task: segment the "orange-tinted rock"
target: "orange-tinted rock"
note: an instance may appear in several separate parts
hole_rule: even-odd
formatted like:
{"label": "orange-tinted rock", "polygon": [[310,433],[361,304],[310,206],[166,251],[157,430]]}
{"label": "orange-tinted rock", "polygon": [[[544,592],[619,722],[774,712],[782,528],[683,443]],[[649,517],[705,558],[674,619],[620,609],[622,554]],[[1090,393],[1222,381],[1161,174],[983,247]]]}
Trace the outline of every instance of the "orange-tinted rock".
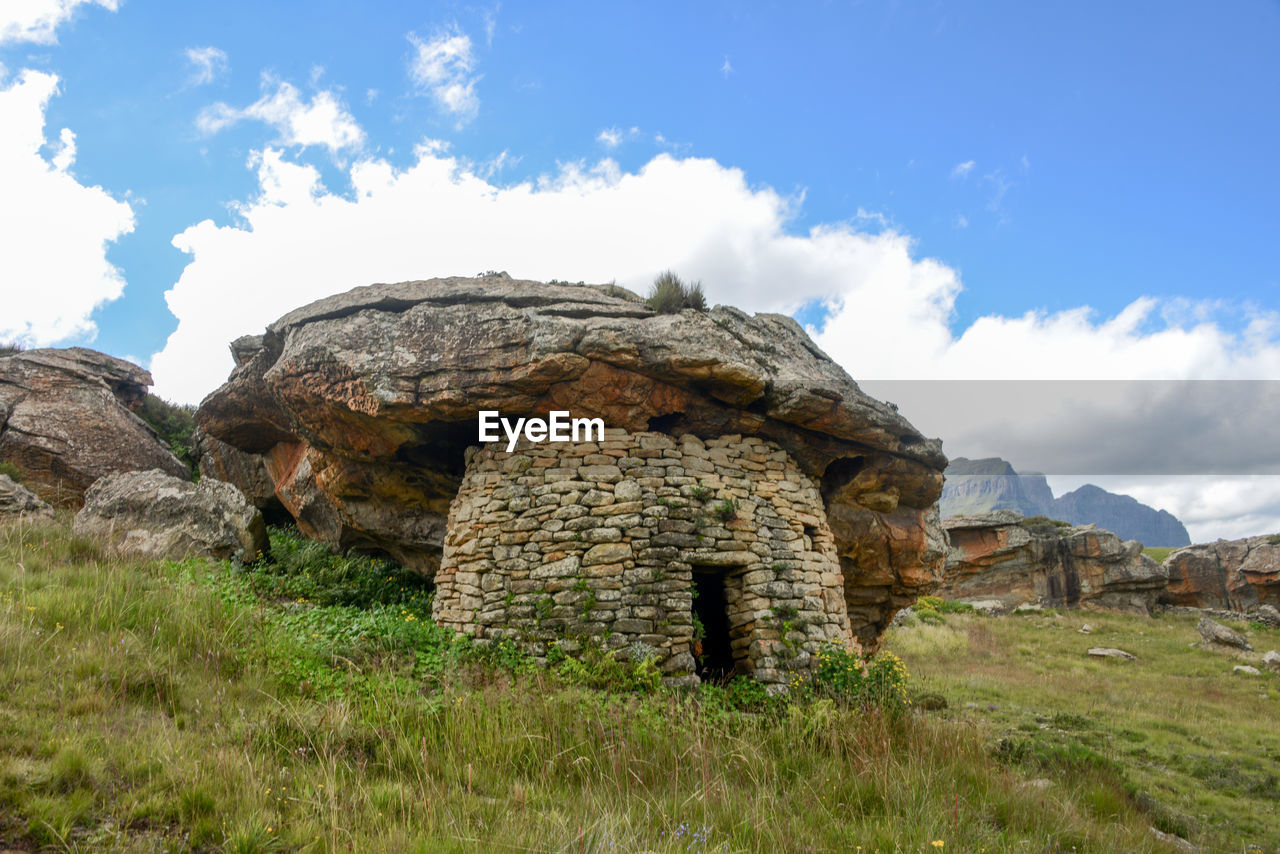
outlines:
{"label": "orange-tinted rock", "polygon": [[1006,611],[1022,605],[1053,607],[1094,607],[1147,614],[1165,588],[1165,574],[1159,564],[1142,554],[1142,545],[1133,541],[1123,542],[1114,534],[1092,526],[1060,527],[1053,531],[1028,530],[1021,516],[1008,510],[988,514],[944,519],[950,542],[946,581],[937,594],[949,599],[998,603]]}
{"label": "orange-tinted rock", "polygon": [[1174,605],[1242,611],[1251,610],[1261,604],[1280,604],[1280,540],[1273,536],[1260,536],[1245,539],[1194,545],[1171,552],[1164,564],[1169,579],[1164,601]]}
{"label": "orange-tinted rock", "polygon": [[259,337],[241,339],[232,347],[238,364],[227,383],[204,400],[196,418],[209,435],[241,451],[262,456],[279,500],[309,533],[339,547],[382,551],[431,575],[438,566],[449,509],[463,476],[465,449],[477,443],[477,410],[497,410],[512,419],[567,409],[573,417],[603,419],[607,427],[711,438],[751,434],[777,443],[820,488],[836,541],[852,630],[870,646],[894,613],[939,581],[946,547],[935,509],[946,461],[936,440],[927,440],[892,408],[870,398],[786,316],[747,314],[729,307],[659,316],[618,288],[548,285],[500,276],[480,279],[444,279],[357,288],[288,313]]}

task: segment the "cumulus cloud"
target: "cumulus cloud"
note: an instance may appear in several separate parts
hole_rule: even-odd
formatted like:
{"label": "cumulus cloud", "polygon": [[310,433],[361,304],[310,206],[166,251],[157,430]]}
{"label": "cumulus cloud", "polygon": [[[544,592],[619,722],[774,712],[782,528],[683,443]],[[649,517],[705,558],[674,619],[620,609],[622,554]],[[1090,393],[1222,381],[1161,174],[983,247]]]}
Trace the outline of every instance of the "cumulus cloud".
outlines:
{"label": "cumulus cloud", "polygon": [[319,91],[308,101],[293,84],[264,75],[262,83],[263,95],[258,101],[239,109],[220,102],[205,108],[197,117],[196,124],[199,131],[211,135],[244,120],[261,121],[274,128],[277,134],[275,144],[287,146],[325,146],[332,155],[346,149],[356,150],[364,145],[365,133],[334,92],[327,90]]}
{"label": "cumulus cloud", "polygon": [[476,63],[470,37],[454,29],[441,33],[427,41],[412,33],[408,37],[415,50],[409,68],[410,78],[420,92],[429,95],[444,112],[456,118],[460,126],[474,118],[479,108],[479,99],[475,90],[480,77],[474,73]]}
{"label": "cumulus cloud", "polygon": [[964,178],[971,172],[976,165],[974,159],[959,163],[952,168],[951,175],[952,178]]}
{"label": "cumulus cloud", "polygon": [[118,9],[118,0],[5,0],[0,5],[0,46],[7,43],[28,42],[39,44],[51,44],[56,42],[56,30],[59,25],[69,20],[76,8],[87,3],[100,6],[112,11]]}
{"label": "cumulus cloud", "polygon": [[597,141],[609,148],[615,148],[622,142],[622,133],[615,127],[601,130],[597,136]]}
{"label": "cumulus cloud", "polygon": [[118,269],[106,259],[107,245],[134,228],[133,212],[128,204],[115,199],[100,187],[82,185],[71,171],[77,153],[74,132],[62,128],[55,143],[47,143],[52,155],[47,160],[40,150],[46,146],[45,109],[58,88],[56,76],[27,69],[0,91],[0,182],[0,283],[5,282],[4,312],[0,312],[0,340],[19,340],[35,346],[56,343],[74,337],[91,337],[96,329],[89,317],[96,307],[121,295],[125,283]]}
{"label": "cumulus cloud", "polygon": [[193,70],[189,78],[189,85],[203,85],[211,82],[226,72],[228,65],[228,57],[224,50],[211,46],[186,48],[185,57]]}

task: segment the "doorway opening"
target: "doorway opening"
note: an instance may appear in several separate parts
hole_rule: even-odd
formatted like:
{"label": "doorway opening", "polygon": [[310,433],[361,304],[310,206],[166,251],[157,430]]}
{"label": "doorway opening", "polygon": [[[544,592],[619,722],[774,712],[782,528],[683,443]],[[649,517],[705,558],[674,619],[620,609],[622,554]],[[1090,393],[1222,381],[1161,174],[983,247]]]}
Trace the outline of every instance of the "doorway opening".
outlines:
{"label": "doorway opening", "polygon": [[698,664],[697,673],[703,682],[726,683],[736,674],[736,664],[731,641],[726,590],[727,574],[723,569],[695,566],[692,573],[693,593],[692,606],[695,632],[694,653]]}

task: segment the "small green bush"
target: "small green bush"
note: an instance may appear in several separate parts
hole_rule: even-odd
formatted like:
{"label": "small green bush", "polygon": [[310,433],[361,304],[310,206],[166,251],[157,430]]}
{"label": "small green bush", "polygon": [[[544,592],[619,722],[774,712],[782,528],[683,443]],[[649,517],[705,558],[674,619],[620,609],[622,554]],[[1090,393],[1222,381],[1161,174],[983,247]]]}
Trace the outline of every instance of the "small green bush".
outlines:
{"label": "small green bush", "polygon": [[18,483],[23,483],[23,472],[15,465],[8,462],[0,462],[0,475],[5,475],[9,477],[14,481]]}
{"label": "small green bush", "polygon": [[[819,697],[830,699],[841,705],[880,709],[891,714],[901,713],[910,706],[907,690],[908,674],[902,660],[892,653],[881,652],[869,661],[836,645],[827,645],[815,653],[815,664],[807,686],[809,692]],[[806,685],[792,685],[803,690]]]}
{"label": "small green bush", "polygon": [[[636,659],[622,657],[617,650],[606,650],[594,643],[585,643],[573,657],[564,657],[556,666],[556,673],[559,678],[570,684],[604,691],[649,694],[657,691],[661,684],[661,674],[652,655]],[[549,655],[549,660],[560,657]]]}
{"label": "small green bush", "polygon": [[646,303],[652,309],[661,314],[678,313],[687,308],[705,312],[707,308],[707,302],[700,282],[696,281],[686,284],[674,273],[669,270],[662,273],[656,278]]}
{"label": "small green bush", "polygon": [[192,441],[192,435],[195,429],[194,415],[196,407],[189,405],[175,404],[148,393],[141,407],[136,411],[137,415],[154,429],[176,457],[194,474],[198,464],[198,456]]}
{"label": "small green bush", "polygon": [[733,520],[737,516],[738,508],[736,501],[731,499],[726,499],[715,506],[712,511],[715,516],[723,523],[727,523]]}

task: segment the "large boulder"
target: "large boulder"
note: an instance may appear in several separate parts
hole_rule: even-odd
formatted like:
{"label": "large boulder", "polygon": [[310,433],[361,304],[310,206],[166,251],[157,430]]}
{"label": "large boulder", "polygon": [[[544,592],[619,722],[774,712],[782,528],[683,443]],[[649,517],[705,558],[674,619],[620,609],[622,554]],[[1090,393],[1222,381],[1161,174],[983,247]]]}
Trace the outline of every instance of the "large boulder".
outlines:
{"label": "large boulder", "polygon": [[206,478],[194,483],[157,470],[112,474],[97,481],[85,494],[85,505],[74,518],[73,531],[76,535],[101,539],[120,552],[155,559],[180,559],[191,557],[253,561],[270,548],[262,515],[233,484]]}
{"label": "large boulder", "polygon": [[160,469],[176,476],[186,476],[186,467],[169,452],[154,431],[132,411],[141,405],[152,382],[151,374],[132,363],[84,348],[24,350],[0,358],[0,462],[10,463],[22,472],[24,483],[42,498],[58,506],[80,506],[85,490],[102,476],[116,472]]}
{"label": "large boulder", "polygon": [[[439,564],[449,510],[464,473],[466,448],[478,444],[477,411],[496,410],[511,419],[564,410],[634,434],[648,431],[700,437],[755,436],[775,442],[820,486],[829,525],[836,539],[850,615],[860,637],[872,643],[894,613],[938,582],[946,543],[935,510],[946,462],[938,441],[926,439],[890,406],[872,399],[787,316],[745,313],[731,307],[658,315],[628,291],[616,287],[549,285],[499,276],[372,285],[324,299],[287,314],[260,335],[238,339],[231,348],[237,365],[228,382],[203,401],[196,419],[210,438],[263,461],[278,499],[307,534],[339,547],[383,552],[432,576]],[[243,465],[225,465],[229,477]]]}
{"label": "large boulder", "polygon": [[1148,614],[1165,587],[1165,573],[1159,564],[1142,554],[1141,543],[1121,541],[1115,534],[1089,526],[1033,524],[1012,511],[997,511],[989,514],[943,519],[950,541],[946,581],[937,594],[950,599],[1000,601],[1007,611],[1023,605],[1054,607],[1092,607]]}
{"label": "large boulder", "polygon": [[1163,601],[1173,605],[1249,612],[1261,604],[1280,605],[1280,536],[1270,535],[1229,541],[1224,540],[1182,548],[1168,555],[1164,563],[1169,579],[1168,588]]}
{"label": "large boulder", "polygon": [[51,506],[22,485],[6,475],[0,473],[0,519],[19,517],[51,517],[53,513]]}
{"label": "large boulder", "polygon": [[1244,635],[1207,617],[1202,617],[1198,624],[1197,629],[1201,636],[1203,645],[1208,647],[1219,646],[1229,647],[1245,651],[1252,651],[1252,647]]}

